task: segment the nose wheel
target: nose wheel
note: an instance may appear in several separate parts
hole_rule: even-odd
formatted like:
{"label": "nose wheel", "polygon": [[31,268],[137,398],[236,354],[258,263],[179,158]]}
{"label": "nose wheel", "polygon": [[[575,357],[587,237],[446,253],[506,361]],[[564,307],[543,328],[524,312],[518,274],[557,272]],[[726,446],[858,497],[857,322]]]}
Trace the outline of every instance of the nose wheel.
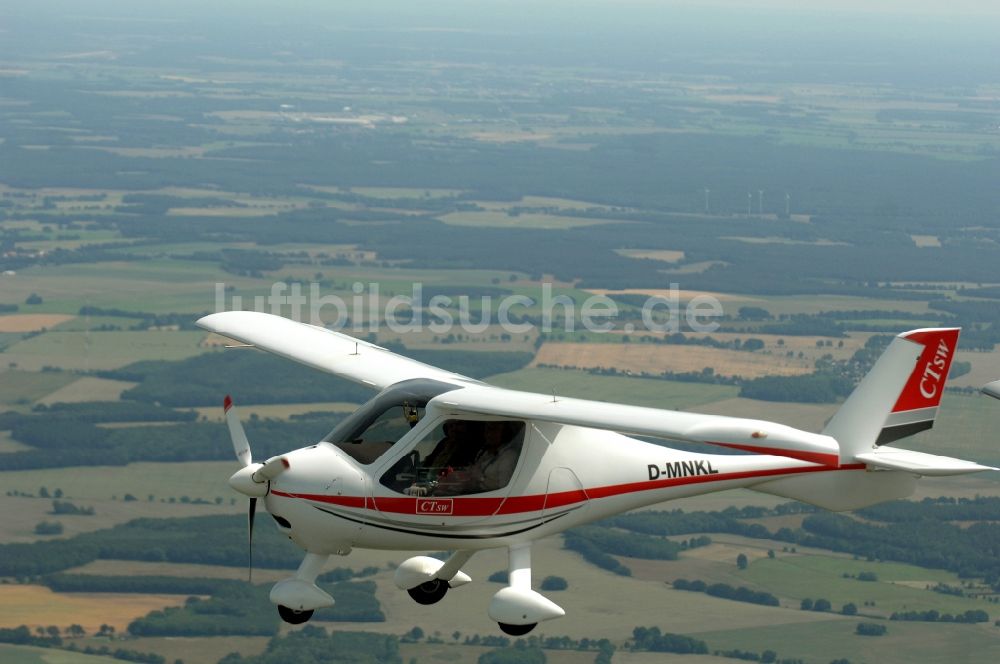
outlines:
{"label": "nose wheel", "polygon": [[440,579],[433,579],[417,586],[407,591],[413,600],[422,605],[430,605],[439,602],[446,594],[449,588],[448,582]]}
{"label": "nose wheel", "polygon": [[295,625],[301,624],[307,622],[312,616],[314,612],[313,610],[301,610],[303,611],[294,610],[286,606],[279,605],[277,607],[279,615],[284,622]]}

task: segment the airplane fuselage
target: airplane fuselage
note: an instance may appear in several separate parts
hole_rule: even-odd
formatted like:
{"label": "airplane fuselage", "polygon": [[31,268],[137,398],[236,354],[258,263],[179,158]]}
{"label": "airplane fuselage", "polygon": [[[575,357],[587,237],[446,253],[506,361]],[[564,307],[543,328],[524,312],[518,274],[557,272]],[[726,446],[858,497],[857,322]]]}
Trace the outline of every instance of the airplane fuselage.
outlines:
{"label": "airplane fuselage", "polygon": [[[733,455],[703,454],[681,451],[606,431],[573,426],[529,422],[524,449],[510,484],[500,491],[463,496],[403,495],[380,484],[376,479],[409,449],[404,440],[394,446],[400,447],[366,469],[332,444],[323,443],[286,454],[290,468],[271,485],[265,504],[283,532],[305,550],[344,555],[353,548],[408,550],[477,549],[500,547],[530,541],[622,512],[670,500],[735,488],[749,487],[795,498],[795,478],[809,477],[809,491],[822,494],[823,476],[853,474],[858,482],[870,484],[864,463],[833,467],[779,456],[748,454]],[[904,474],[879,473],[878,484],[893,494],[906,495],[913,487]],[[830,496],[834,508],[851,509],[850,495]]]}

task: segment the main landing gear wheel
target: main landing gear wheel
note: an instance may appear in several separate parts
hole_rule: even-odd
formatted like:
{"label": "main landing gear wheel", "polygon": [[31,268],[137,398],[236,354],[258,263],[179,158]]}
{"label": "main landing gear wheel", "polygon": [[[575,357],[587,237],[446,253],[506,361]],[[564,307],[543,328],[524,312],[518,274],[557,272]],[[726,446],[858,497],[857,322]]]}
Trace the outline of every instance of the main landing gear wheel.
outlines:
{"label": "main landing gear wheel", "polygon": [[314,612],[313,610],[298,611],[282,605],[278,605],[278,612],[281,619],[287,623],[295,625],[307,622],[312,616]]}
{"label": "main landing gear wheel", "polygon": [[432,579],[407,591],[413,600],[422,605],[429,605],[434,604],[441,600],[447,593],[449,586],[446,581],[438,579]]}
{"label": "main landing gear wheel", "polygon": [[501,630],[505,633],[512,636],[522,636],[532,631],[538,624],[534,623],[525,625],[516,625],[499,622],[498,624]]}

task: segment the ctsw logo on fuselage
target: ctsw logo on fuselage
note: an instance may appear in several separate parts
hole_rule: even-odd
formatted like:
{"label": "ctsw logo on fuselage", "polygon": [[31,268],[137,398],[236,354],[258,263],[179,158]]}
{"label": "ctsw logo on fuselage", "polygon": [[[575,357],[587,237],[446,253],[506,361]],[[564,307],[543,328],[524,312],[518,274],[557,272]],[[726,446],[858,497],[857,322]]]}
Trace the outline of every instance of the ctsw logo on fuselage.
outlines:
{"label": "ctsw logo on fuselage", "polygon": [[668,479],[675,478],[681,478],[693,476],[719,474],[718,470],[713,468],[711,461],[703,460],[693,460],[687,461],[667,462],[663,468],[655,464],[649,464],[648,467],[649,480],[655,480],[664,477]]}
{"label": "ctsw logo on fuselage", "polygon": [[454,510],[454,503],[452,498],[418,498],[415,502],[415,510],[416,514],[429,515],[452,515]]}

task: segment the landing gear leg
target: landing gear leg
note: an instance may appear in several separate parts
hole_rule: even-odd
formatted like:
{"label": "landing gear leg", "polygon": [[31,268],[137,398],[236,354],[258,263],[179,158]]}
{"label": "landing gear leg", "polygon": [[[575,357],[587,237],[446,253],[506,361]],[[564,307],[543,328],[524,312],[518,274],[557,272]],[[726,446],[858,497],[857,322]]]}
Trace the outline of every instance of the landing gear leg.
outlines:
{"label": "landing gear leg", "polygon": [[333,605],[334,601],[327,593],[315,585],[315,580],[325,565],[329,556],[324,554],[308,553],[293,577],[279,582],[271,589],[270,600],[277,605],[279,616],[288,624],[302,624],[311,618],[315,609]]}
{"label": "landing gear leg", "polygon": [[422,605],[428,605],[440,602],[450,589],[469,583],[472,579],[459,569],[473,556],[473,551],[461,550],[453,553],[449,559],[443,563],[438,559],[425,556],[416,556],[405,561],[397,568],[393,582],[401,589],[406,590],[413,600]]}
{"label": "landing gear leg", "polygon": [[509,586],[496,593],[490,603],[489,616],[496,621],[503,632],[513,636],[521,636],[530,632],[536,627],[538,622],[566,615],[563,609],[540,594],[531,589],[531,555],[530,542],[511,546],[508,551]]}

